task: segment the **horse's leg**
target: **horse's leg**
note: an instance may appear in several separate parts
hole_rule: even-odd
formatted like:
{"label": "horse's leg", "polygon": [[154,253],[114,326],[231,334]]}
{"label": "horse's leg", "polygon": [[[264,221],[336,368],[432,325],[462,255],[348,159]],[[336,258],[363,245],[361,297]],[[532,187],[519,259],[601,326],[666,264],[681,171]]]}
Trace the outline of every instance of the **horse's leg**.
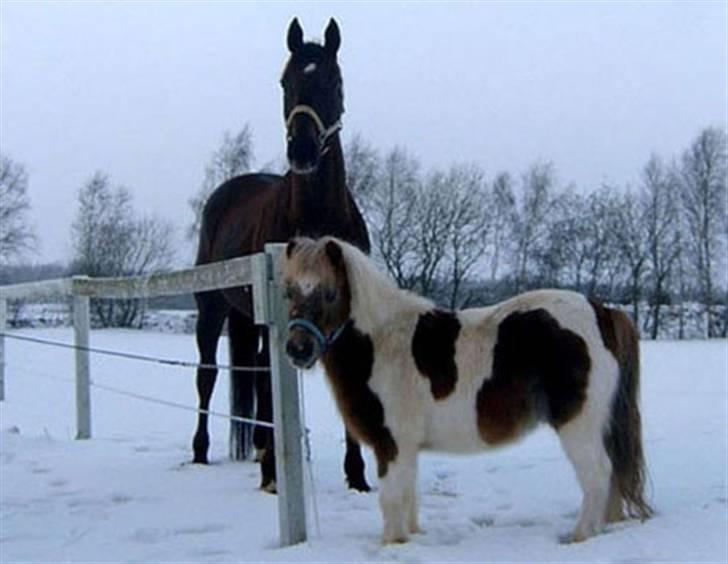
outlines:
{"label": "horse's leg", "polygon": [[[262,451],[261,461],[261,489],[270,493],[276,493],[276,469],[274,436],[273,429],[262,426],[256,426],[254,433],[254,445]],[[256,381],[257,415],[257,420],[272,423],[273,419],[272,393],[271,386],[271,372],[260,372]],[[269,340],[269,334],[266,327],[259,326],[258,330],[262,345],[256,359],[256,366],[270,369]]]}
{"label": "horse's leg", "polygon": [[[220,292],[207,292],[195,294],[198,310],[198,318],[196,326],[196,337],[199,354],[200,364],[216,364],[216,354],[217,346],[224,322],[229,310],[229,306]],[[206,464],[208,460],[209,439],[208,428],[208,413],[199,413],[197,429],[193,439],[193,462]],[[198,368],[196,381],[199,400],[199,409],[207,411],[216,380],[217,368]]]}
{"label": "horse's leg", "polygon": [[351,435],[347,430],[346,433],[346,453],[344,463],[344,469],[349,488],[368,493],[371,489],[366,480],[364,469],[365,467],[360,445]]}
{"label": "horse's leg", "polygon": [[583,493],[583,499],[579,519],[572,535],[568,540],[572,542],[579,542],[601,532],[605,525],[609,496],[612,466],[603,443],[601,425],[595,425],[588,411],[557,430],[561,443],[573,466]]}
{"label": "horse's leg", "polygon": [[384,473],[380,478],[380,489],[379,500],[384,523],[382,540],[383,544],[406,542],[413,526],[416,528],[416,508],[413,504],[416,489],[417,459],[416,450],[412,448],[403,449],[401,444],[396,457],[392,462],[378,462]]}
{"label": "horse's leg", "polygon": [[[255,367],[257,351],[257,331],[253,321],[233,308],[229,316],[228,327],[231,355],[231,362],[232,366],[249,367]],[[253,418],[255,414],[255,384],[257,376],[255,372],[242,370],[233,370],[231,374],[230,396],[231,410],[232,415],[248,418]],[[245,460],[250,456],[253,430],[252,424],[232,421],[230,432],[230,457],[235,460]]]}

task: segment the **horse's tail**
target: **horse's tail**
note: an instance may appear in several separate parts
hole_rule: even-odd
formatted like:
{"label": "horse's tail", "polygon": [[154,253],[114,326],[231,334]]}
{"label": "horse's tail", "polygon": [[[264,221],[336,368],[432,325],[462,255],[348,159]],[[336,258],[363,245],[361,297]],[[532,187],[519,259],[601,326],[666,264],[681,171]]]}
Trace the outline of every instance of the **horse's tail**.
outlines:
{"label": "horse's tail", "polygon": [[628,316],[619,310],[604,308],[598,315],[602,333],[611,333],[611,338],[607,345],[615,355],[619,366],[619,379],[611,409],[611,418],[604,436],[605,447],[612,464],[613,472],[612,481],[624,501],[625,508],[629,516],[647,520],[653,513],[653,509],[645,499],[645,485],[647,474],[642,443],[642,428],[639,407],[640,368],[639,335],[638,331]]}

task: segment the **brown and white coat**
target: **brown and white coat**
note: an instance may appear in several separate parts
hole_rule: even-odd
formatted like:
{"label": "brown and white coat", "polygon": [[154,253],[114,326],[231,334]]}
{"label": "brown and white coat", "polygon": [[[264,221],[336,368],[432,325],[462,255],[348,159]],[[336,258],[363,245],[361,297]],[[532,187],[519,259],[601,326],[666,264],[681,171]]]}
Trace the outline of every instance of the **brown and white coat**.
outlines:
{"label": "brown and white coat", "polygon": [[541,421],[554,428],[575,471],[584,495],[581,513],[572,536],[577,542],[600,532],[607,522],[623,519],[625,509],[631,514],[645,519],[652,511],[643,498],[644,472],[638,404],[639,354],[636,330],[625,315],[590,301],[578,293],[556,290],[532,291],[487,308],[447,311],[436,308],[431,301],[400,289],[376,269],[369,258],[349,244],[330,237],[317,240],[298,238],[289,243],[283,267],[290,296],[290,316],[314,327],[292,324],[287,351],[294,363],[307,368],[320,357],[340,411],[350,432],[373,449],[378,462],[385,542],[401,542],[418,529],[416,483],[418,451],[427,450],[463,453],[480,451],[513,442]]}

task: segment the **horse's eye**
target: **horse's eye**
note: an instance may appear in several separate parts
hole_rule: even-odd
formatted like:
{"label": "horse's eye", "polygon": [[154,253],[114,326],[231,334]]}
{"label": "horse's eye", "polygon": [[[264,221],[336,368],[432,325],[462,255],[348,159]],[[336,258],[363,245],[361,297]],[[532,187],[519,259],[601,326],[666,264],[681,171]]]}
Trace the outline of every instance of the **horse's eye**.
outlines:
{"label": "horse's eye", "polygon": [[337,291],[334,289],[329,289],[325,291],[324,297],[326,301],[330,303],[336,300],[337,295]]}

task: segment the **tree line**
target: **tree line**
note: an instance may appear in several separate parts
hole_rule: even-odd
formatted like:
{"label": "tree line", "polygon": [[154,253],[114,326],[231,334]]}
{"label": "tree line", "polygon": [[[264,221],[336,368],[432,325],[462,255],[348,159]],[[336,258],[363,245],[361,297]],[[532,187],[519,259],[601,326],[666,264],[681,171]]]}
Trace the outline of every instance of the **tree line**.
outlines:
{"label": "tree line", "polygon": [[603,185],[592,191],[560,185],[552,163],[535,163],[519,175],[501,171],[489,179],[478,164],[455,164],[446,169],[423,170],[420,161],[400,147],[381,153],[358,135],[351,139],[345,150],[349,183],[367,219],[377,256],[400,286],[417,291],[450,308],[489,304],[528,289],[543,287],[571,288],[609,303],[625,305],[644,332],[654,339],[662,334],[666,307],[676,312],[679,338],[685,335],[685,316],[693,304],[700,304],[704,336],[726,336],[728,321],[726,310],[726,255],[728,244],[728,219],[726,205],[726,131],[716,127],[702,130],[680,155],[668,161],[653,154],[642,170],[636,186]]}
{"label": "tree line", "polygon": [[[726,254],[728,246],[728,219],[726,207],[726,130],[715,127],[702,129],[682,153],[667,160],[652,154],[634,186],[603,185],[593,189],[560,184],[553,163],[534,163],[518,175],[504,170],[491,176],[477,163],[457,163],[443,169],[428,169],[402,146],[380,151],[358,134],[349,139],[344,149],[348,183],[368,222],[375,256],[400,286],[427,295],[444,307],[453,308],[489,304],[525,290],[541,287],[571,288],[609,303],[626,306],[645,334],[653,338],[663,335],[666,310],[675,318],[682,339],[690,310],[698,306],[703,336],[725,336],[728,325],[726,302]],[[79,190],[77,214],[70,231],[74,254],[68,272],[93,276],[129,276],[169,268],[174,261],[176,244],[174,226],[160,218],[137,212],[129,188],[114,186],[105,172],[95,172]],[[28,255],[36,240],[29,217],[28,179],[23,166],[4,156],[0,160],[0,254],[7,283],[11,264]],[[197,235],[202,208],[211,191],[224,180],[250,170],[253,160],[251,129],[246,125],[237,134],[227,132],[205,166],[203,184],[189,202],[193,218],[185,232],[192,241]],[[96,300],[93,305],[96,321],[103,326],[133,326],[141,323],[144,302]]]}

